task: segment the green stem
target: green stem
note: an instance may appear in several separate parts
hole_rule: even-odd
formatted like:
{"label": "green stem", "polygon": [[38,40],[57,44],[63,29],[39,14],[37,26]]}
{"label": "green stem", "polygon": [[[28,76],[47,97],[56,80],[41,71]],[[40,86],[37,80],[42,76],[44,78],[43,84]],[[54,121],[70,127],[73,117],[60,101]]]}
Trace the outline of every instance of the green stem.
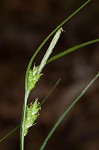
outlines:
{"label": "green stem", "polygon": [[80,44],[70,48],[60,53],[59,53],[52,57],[48,59],[47,64],[54,61],[55,60],[56,60],[74,51],[86,46],[91,44],[99,42],[99,39],[94,39],[96,40],[93,40]]}
{"label": "green stem", "polygon": [[24,103],[22,117],[21,125],[20,132],[20,150],[24,150],[24,134],[25,120],[26,108],[28,96],[29,96],[29,91],[27,91],[26,93],[25,91]]}
{"label": "green stem", "polygon": [[50,139],[54,132],[62,121],[70,111],[73,107],[78,101],[85,93],[87,90],[99,76],[99,72],[90,82],[83,90],[72,103],[65,111],[60,117],[52,128],[48,135],[44,141],[40,148],[40,150],[44,150],[45,147],[49,139]]}

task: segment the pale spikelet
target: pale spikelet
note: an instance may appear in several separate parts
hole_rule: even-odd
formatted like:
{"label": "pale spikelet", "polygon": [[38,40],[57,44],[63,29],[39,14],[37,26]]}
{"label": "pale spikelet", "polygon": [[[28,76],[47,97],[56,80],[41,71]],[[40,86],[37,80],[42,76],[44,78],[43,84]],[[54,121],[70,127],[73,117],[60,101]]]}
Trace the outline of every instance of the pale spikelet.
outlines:
{"label": "pale spikelet", "polygon": [[26,110],[25,125],[24,131],[24,135],[25,137],[28,132],[28,129],[32,126],[33,126],[35,121],[39,115],[39,110],[41,110],[41,106],[39,102],[38,103],[38,99],[37,99],[33,102],[35,103],[31,103],[30,105],[27,105]]}
{"label": "pale spikelet", "polygon": [[28,91],[31,91],[35,86],[37,82],[40,78],[42,74],[40,73],[38,73],[38,66],[37,68],[34,64],[33,70],[30,69],[28,73],[27,83],[27,87]]}

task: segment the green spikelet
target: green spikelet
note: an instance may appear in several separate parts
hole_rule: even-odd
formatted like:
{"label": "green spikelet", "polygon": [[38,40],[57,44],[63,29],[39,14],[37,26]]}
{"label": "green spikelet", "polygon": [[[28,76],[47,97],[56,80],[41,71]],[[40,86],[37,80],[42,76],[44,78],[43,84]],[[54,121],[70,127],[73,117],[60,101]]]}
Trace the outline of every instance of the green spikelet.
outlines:
{"label": "green spikelet", "polygon": [[30,69],[28,73],[27,84],[27,90],[30,91],[35,87],[36,83],[40,78],[42,74],[38,73],[38,66],[37,68],[34,64],[33,70]]}
{"label": "green spikelet", "polygon": [[38,103],[38,99],[36,99],[34,103],[32,103],[29,105],[27,105],[26,112],[25,125],[24,132],[24,136],[26,136],[28,132],[28,129],[32,126],[33,126],[35,121],[39,115],[39,110],[41,110],[41,106],[39,102]]}

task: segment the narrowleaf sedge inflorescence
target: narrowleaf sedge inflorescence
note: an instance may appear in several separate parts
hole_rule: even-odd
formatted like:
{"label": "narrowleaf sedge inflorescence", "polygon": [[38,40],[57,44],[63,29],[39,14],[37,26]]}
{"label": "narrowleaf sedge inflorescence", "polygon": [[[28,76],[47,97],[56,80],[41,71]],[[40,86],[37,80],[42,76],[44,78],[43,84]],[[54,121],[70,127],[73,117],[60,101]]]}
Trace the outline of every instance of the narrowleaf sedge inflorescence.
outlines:
{"label": "narrowleaf sedge inflorescence", "polygon": [[41,106],[39,102],[38,103],[38,99],[37,98],[34,102],[28,105],[27,105],[26,109],[25,120],[25,125],[24,132],[24,136],[26,136],[28,132],[28,129],[32,126],[33,126],[35,121],[39,115],[39,110],[41,110]]}
{"label": "narrowleaf sedge inflorescence", "polygon": [[37,82],[40,78],[42,74],[40,73],[38,73],[38,65],[37,68],[34,64],[33,70],[30,69],[28,73],[27,82],[27,90],[30,91],[34,88]]}
{"label": "narrowleaf sedge inflorescence", "polygon": [[[20,127],[20,150],[24,150],[24,136],[26,136],[28,132],[28,129],[35,124],[35,121],[39,115],[39,111],[41,108],[42,102],[41,105],[38,101],[38,99],[35,100],[34,103],[27,105],[27,100],[31,91],[32,90],[34,89],[37,82],[40,78],[42,74],[41,75],[42,70],[46,64],[47,64],[61,57],[65,56],[65,55],[74,51],[78,49],[86,46],[91,44],[99,42],[99,38],[94,40],[89,41],[75,46],[68,49],[52,57],[48,60],[48,59],[60,36],[61,32],[63,32],[62,28],[61,27],[84,7],[92,0],[89,0],[86,2],[72,14],[62,22],[59,26],[54,29],[42,43],[38,48],[32,57],[28,65],[26,73],[25,84],[25,94],[24,99],[23,112],[22,117],[21,126],[19,125],[4,137],[0,140],[0,142],[1,142],[7,138],[8,136],[14,132]],[[74,105],[86,91],[93,82],[99,77],[99,73],[98,73],[79,95],[74,101],[62,115],[53,127],[51,131],[48,135],[41,147],[40,150],[43,150],[49,139],[60,123],[70,110]],[[32,63],[34,59],[38,53],[47,41],[55,32],[57,32],[56,33],[47,51],[40,65],[37,68],[34,64],[33,70],[31,69]],[[45,101],[44,99],[44,101],[43,104]]]}

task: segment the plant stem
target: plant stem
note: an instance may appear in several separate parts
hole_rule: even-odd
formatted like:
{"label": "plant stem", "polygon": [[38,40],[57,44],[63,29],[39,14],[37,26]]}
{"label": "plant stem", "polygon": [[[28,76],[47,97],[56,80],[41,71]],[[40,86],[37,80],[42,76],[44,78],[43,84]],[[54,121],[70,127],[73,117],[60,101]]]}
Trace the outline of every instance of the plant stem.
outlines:
{"label": "plant stem", "polygon": [[25,120],[26,108],[28,96],[29,96],[29,91],[27,91],[25,92],[24,103],[22,117],[21,125],[20,134],[20,150],[24,150],[24,134]]}

